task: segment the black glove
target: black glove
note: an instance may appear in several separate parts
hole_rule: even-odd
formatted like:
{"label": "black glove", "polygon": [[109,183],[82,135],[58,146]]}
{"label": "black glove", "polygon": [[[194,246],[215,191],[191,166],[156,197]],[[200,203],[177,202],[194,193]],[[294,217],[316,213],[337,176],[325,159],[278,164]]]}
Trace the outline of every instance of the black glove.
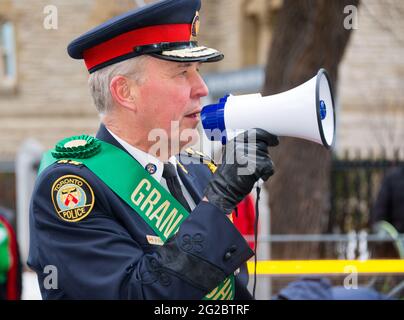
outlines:
{"label": "black glove", "polygon": [[205,195],[209,202],[219,208],[227,214],[231,213],[240,201],[244,199],[251,191],[255,183],[260,179],[267,180],[274,172],[273,163],[268,153],[268,147],[279,145],[278,137],[271,134],[261,129],[252,129],[242,133],[232,140],[227,144],[222,159],[222,163],[218,168],[205,190]]}

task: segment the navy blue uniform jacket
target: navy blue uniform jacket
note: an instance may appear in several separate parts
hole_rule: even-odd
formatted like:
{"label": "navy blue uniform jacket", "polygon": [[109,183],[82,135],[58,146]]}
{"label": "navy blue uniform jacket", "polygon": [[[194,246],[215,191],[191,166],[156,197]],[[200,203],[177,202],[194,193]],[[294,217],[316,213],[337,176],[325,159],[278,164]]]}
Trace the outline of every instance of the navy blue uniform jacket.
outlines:
{"label": "navy blue uniform jacket", "polygon": [[[87,168],[83,165],[55,163],[43,171],[37,179],[30,207],[30,249],[28,261],[29,266],[37,272],[41,293],[44,299],[201,299],[227,277],[245,264],[253,253],[242,236],[223,212],[213,205],[202,201],[203,191],[212,175],[210,171],[205,165],[192,163],[184,166],[188,172],[178,169],[181,179],[197,205],[188,218],[183,222],[176,235],[169,239],[163,246],[150,244],[146,236],[155,234],[142,218]],[[51,197],[51,189],[54,182],[64,175],[76,175],[88,182],[94,192],[94,206],[91,212],[83,219],[77,222],[66,222],[57,215]],[[235,299],[250,299],[251,297],[246,287],[246,276],[243,272],[236,276],[235,287]],[[96,137],[123,149],[102,124]],[[57,268],[57,290],[54,282],[49,289],[49,270],[48,264]]]}

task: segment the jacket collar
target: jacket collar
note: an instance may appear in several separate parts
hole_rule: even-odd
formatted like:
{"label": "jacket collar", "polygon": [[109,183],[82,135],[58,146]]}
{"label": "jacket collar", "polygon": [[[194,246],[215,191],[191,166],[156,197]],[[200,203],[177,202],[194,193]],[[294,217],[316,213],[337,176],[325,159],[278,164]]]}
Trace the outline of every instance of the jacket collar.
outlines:
{"label": "jacket collar", "polygon": [[103,141],[113,145],[123,150],[128,153],[128,151],[111,135],[103,123],[101,123],[98,132],[97,130],[96,138]]}

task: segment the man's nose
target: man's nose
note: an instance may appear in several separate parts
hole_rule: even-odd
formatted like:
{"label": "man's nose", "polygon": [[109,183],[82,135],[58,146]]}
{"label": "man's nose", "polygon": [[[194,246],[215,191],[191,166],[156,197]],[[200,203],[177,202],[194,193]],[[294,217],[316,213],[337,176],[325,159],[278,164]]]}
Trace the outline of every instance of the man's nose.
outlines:
{"label": "man's nose", "polygon": [[191,94],[193,98],[200,98],[208,95],[209,94],[209,90],[205,82],[199,73],[196,73],[196,74],[193,81]]}

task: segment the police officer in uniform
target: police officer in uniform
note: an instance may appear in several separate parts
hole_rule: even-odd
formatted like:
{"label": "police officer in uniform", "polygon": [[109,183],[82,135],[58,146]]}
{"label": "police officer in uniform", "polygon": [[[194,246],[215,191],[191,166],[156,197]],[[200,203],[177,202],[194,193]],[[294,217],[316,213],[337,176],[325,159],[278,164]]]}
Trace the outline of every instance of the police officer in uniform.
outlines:
{"label": "police officer in uniform", "polygon": [[[87,135],[71,137],[58,142],[55,148],[46,153],[41,163],[30,209],[30,249],[28,265],[37,272],[43,299],[247,299],[251,298],[239,271],[253,254],[247,243],[231,222],[230,214],[260,178],[266,181],[273,173],[273,165],[268,153],[268,146],[276,146],[278,138],[262,130],[250,130],[228,143],[221,164],[217,167],[202,155],[191,150],[183,151],[188,144],[198,138],[197,126],[201,107],[200,99],[209,92],[198,71],[201,63],[219,61],[224,57],[219,51],[199,45],[196,39],[199,27],[200,0],[166,0],[151,4],[117,17],[87,32],[69,44],[68,53],[73,59],[83,59],[90,74],[89,86],[102,123],[95,138]],[[234,152],[244,156],[251,166],[248,173],[239,174],[245,162],[230,161]],[[57,269],[57,283],[49,283],[49,264]],[[158,132],[162,142],[158,151],[154,150],[157,142],[152,134]],[[185,133],[188,139],[177,139]]]}

